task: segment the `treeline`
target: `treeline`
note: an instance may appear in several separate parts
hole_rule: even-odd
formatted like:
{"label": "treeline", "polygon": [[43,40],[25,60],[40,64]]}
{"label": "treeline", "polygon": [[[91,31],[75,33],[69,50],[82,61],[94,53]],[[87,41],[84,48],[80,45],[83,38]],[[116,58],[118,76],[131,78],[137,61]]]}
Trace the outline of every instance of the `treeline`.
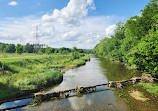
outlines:
{"label": "treeline", "polygon": [[54,53],[58,53],[65,54],[70,53],[76,51],[74,52],[85,53],[90,53],[90,50],[83,49],[79,49],[75,47],[73,47],[73,49],[63,47],[61,48],[55,48],[49,47],[43,48],[46,46],[43,44],[31,44],[27,43],[26,45],[16,44],[18,45],[12,44],[10,44],[0,43],[0,52],[3,53],[16,53],[20,54],[25,53],[37,53],[41,54],[45,53],[49,54]]}
{"label": "treeline", "polygon": [[152,0],[145,6],[144,10],[141,10],[142,14],[140,16],[136,16],[132,17],[125,22],[126,23],[119,22],[116,24],[117,28],[115,30],[115,34],[109,38],[105,37],[101,42],[94,47],[93,52],[97,55],[102,57],[106,57],[114,59],[114,60],[123,62],[124,64],[128,64],[133,67],[135,67],[140,70],[145,71],[152,73],[158,73],[158,0]]}
{"label": "treeline", "polygon": [[[0,52],[3,53],[13,53],[17,52],[22,53],[33,53],[37,52],[37,48],[35,47],[38,45],[34,44],[31,44],[27,43],[26,45],[16,44],[18,45],[12,44],[0,43]],[[41,45],[37,46],[40,48],[38,49],[43,48],[44,45],[39,44]]]}

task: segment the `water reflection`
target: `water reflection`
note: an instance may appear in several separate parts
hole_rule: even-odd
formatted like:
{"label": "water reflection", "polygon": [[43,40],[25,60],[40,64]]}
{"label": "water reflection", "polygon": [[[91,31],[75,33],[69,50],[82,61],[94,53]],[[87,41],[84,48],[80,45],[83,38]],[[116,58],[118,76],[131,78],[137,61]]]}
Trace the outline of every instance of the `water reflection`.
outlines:
{"label": "water reflection", "polygon": [[[154,96],[150,95],[143,89],[139,87],[134,86],[130,86],[121,91],[129,97],[131,105],[129,106],[119,97],[115,94],[118,90],[114,92],[109,90],[92,93],[89,94],[79,95],[65,99],[58,100],[52,101],[48,101],[43,103],[39,106],[33,107],[28,107],[17,109],[15,110],[19,111],[23,110],[34,111],[130,111],[128,110],[137,111],[149,111],[149,110],[153,111],[157,111],[158,107],[158,96],[157,98]],[[125,80],[129,79],[134,76],[138,76],[142,75],[139,72],[127,70],[120,64],[115,64],[117,63],[102,58],[98,58],[92,57],[90,62],[87,62],[86,65],[82,66],[78,68],[72,69],[68,71],[64,74],[64,81],[60,84],[56,86],[49,89],[45,90],[45,92],[51,92],[57,90],[61,90],[75,88],[78,86],[85,86],[99,84],[106,83],[109,81]],[[144,102],[136,100],[128,95],[129,91],[134,91],[132,90],[137,90],[143,92],[145,97],[146,96],[151,100]],[[103,87],[98,87],[97,90],[102,90],[108,88],[105,86]]]}
{"label": "water reflection", "polygon": [[[72,69],[71,69],[64,74],[64,79],[63,81],[59,86],[55,87],[48,91],[48,92],[52,92],[57,90],[61,90],[75,88],[78,86],[85,86],[94,85],[98,84],[107,83],[108,81],[106,77],[103,73],[105,70],[100,68],[100,66],[98,64],[101,62],[96,59],[98,58],[91,58],[91,61],[86,63],[87,64],[78,68]],[[73,78],[71,77],[72,75],[73,77]]]}
{"label": "water reflection", "polygon": [[103,69],[106,69],[106,71],[104,71],[104,75],[108,78],[109,81],[113,81],[126,80],[130,79],[134,76],[141,76],[141,73],[137,71],[133,70],[129,70],[127,69],[121,64],[113,62],[107,59],[101,58],[98,59],[100,62],[99,66]]}
{"label": "water reflection", "polygon": [[32,98],[28,98],[30,99],[16,100],[18,101],[8,102],[4,103],[0,105],[0,110],[7,108],[12,108],[18,106],[22,106],[27,104],[32,101]]}
{"label": "water reflection", "polygon": [[[88,94],[80,95],[73,97],[68,98],[57,101],[51,101],[43,103],[40,106],[36,107],[26,107],[20,110],[30,110],[47,111],[53,110],[54,111],[117,111],[127,111],[128,109],[127,105],[121,100],[123,99],[118,98],[115,96],[113,91],[108,90],[106,91],[102,91]],[[49,88],[51,89],[44,91],[47,92],[52,92],[57,90],[61,90],[75,88],[78,86],[86,86],[100,84],[107,83],[111,77],[108,77],[110,71],[113,71],[112,68],[113,67],[111,64],[109,67],[107,61],[101,60],[97,58],[93,57],[92,57],[90,62],[87,62],[86,65],[82,66],[78,68],[72,69],[68,71],[64,74],[64,78],[63,82],[59,85],[55,87]],[[108,88],[106,86],[104,87],[98,87],[97,90],[100,90]],[[107,68],[111,68],[111,69],[109,69]]]}

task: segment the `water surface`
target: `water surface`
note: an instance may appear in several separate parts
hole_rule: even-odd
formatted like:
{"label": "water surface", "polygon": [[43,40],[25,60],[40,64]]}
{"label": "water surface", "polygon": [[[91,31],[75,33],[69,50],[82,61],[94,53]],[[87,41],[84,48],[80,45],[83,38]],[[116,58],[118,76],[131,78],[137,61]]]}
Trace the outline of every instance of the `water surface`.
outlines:
{"label": "water surface", "polygon": [[[32,111],[131,111],[129,110],[136,111],[157,111],[158,107],[158,103],[155,101],[158,101],[158,98],[148,93],[143,89],[140,87],[134,86],[126,87],[122,92],[126,94],[130,102],[128,101],[124,102],[124,100],[117,95],[116,96],[116,91],[106,90],[104,90],[109,88],[105,86],[103,87],[97,87],[97,92],[81,95],[83,94],[81,94],[64,99],[48,101],[46,101],[42,103],[38,106],[28,106],[23,108],[15,109],[16,111],[20,111],[25,110]],[[49,92],[53,92],[53,91],[69,89],[75,88],[78,86],[86,86],[100,84],[106,83],[109,81],[127,80],[134,76],[141,76],[140,72],[127,70],[123,65],[101,58],[97,58],[94,56],[92,56],[90,61],[86,63],[86,65],[66,71],[64,75],[64,79],[62,83],[53,87],[47,89],[43,91],[44,93]],[[138,91],[136,90],[143,92],[144,96],[149,98],[149,100],[145,102],[140,101],[135,99],[135,98],[130,97],[129,92],[132,91]]]}
{"label": "water surface", "polygon": [[[121,65],[115,63],[105,59],[100,59],[93,56],[92,58],[91,56],[91,61],[86,63],[86,65],[76,68],[68,70],[64,75],[64,79],[62,83],[54,87],[48,89],[44,92],[52,92],[58,90],[70,89],[75,88],[78,86],[86,86],[100,84],[106,83],[109,81],[113,80],[117,80],[128,79],[134,75],[138,74],[138,73],[130,71],[126,69]],[[120,98],[115,95],[113,91],[107,90],[105,91],[100,91],[93,93],[75,96],[76,97],[70,97],[70,98],[53,101],[43,102],[40,106],[34,107],[28,107],[22,109],[24,110],[45,110],[62,111],[60,110],[67,111],[106,111],[104,110],[111,111],[128,111],[129,109],[126,103]],[[107,88],[109,87],[106,86],[97,88],[97,90],[109,89]]]}

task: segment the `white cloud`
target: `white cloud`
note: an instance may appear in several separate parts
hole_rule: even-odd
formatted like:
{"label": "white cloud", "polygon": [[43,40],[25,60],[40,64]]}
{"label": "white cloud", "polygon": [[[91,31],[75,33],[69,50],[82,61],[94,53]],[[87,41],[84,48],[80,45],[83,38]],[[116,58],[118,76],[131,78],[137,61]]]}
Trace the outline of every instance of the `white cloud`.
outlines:
{"label": "white cloud", "polygon": [[6,19],[5,21],[1,21],[0,26],[0,42],[11,43],[15,43],[15,44],[19,43],[23,44],[30,43],[35,43],[35,28],[38,23],[39,29],[39,39],[40,43],[48,45],[52,47],[68,47],[73,48],[71,47],[76,46],[79,48],[92,48],[103,38],[112,34],[115,27],[115,25],[111,25],[117,22],[118,21],[118,17],[110,16],[98,16],[88,17],[87,15],[89,10],[92,10],[89,8],[95,6],[95,5],[92,0],[70,0],[70,1],[67,6],[60,10],[56,9],[54,10],[52,14],[46,14],[41,17],[42,18],[37,18],[33,16],[30,16],[22,18],[14,18]]}
{"label": "white cloud", "polygon": [[87,4],[90,5],[94,4],[93,3],[93,0],[87,0]]}
{"label": "white cloud", "polygon": [[68,41],[77,41],[77,39],[80,35],[80,33],[76,31],[69,31],[71,32],[67,32],[63,34],[61,35],[63,36],[61,36],[63,40]]}
{"label": "white cloud", "polygon": [[116,29],[116,25],[112,25],[108,26],[105,30],[107,38],[108,37],[109,37],[114,34],[114,30]]}
{"label": "white cloud", "polygon": [[15,1],[11,1],[13,2],[9,2],[8,5],[15,6],[19,4]]}
{"label": "white cloud", "polygon": [[92,7],[93,10],[95,7],[93,3],[93,0],[70,0],[70,1],[67,6],[60,10],[56,9],[55,8],[52,14],[45,14],[42,18],[43,21],[56,22],[61,23],[59,24],[76,25],[76,26],[80,25],[80,18],[87,16],[88,12],[88,8],[86,7]]}

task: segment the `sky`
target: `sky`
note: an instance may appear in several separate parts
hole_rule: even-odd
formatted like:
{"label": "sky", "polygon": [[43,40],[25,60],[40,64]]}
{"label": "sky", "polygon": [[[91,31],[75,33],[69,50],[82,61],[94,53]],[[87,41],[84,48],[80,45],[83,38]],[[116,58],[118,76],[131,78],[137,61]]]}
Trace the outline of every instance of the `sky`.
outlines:
{"label": "sky", "polygon": [[[144,9],[145,5],[151,0],[0,0],[0,42],[7,43],[22,44],[30,43],[32,44],[36,42],[35,36],[37,31],[38,33],[39,44],[45,44],[54,48],[67,47],[71,48],[75,46],[78,48],[91,49],[97,44],[105,37],[109,37],[114,34],[114,30],[116,27],[116,23],[120,21],[124,22],[131,17],[137,15],[141,15],[140,10]],[[39,29],[36,31],[36,27]]]}

